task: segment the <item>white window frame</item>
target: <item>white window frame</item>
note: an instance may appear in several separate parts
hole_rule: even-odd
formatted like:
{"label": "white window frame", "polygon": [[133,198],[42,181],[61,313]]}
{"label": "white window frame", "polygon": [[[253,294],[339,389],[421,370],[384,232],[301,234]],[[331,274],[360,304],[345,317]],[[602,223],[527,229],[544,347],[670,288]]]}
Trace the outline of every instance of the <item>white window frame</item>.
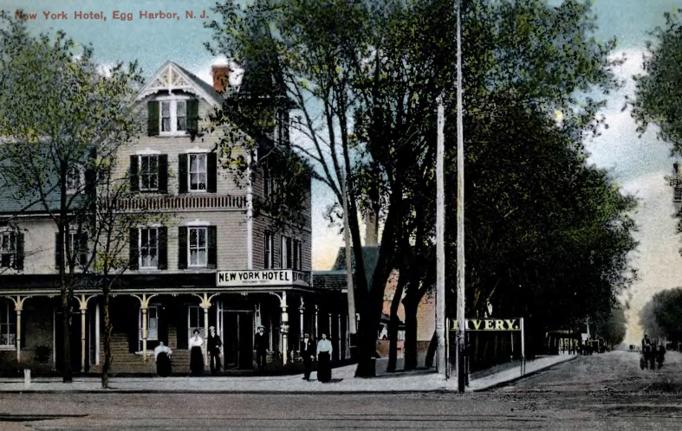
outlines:
{"label": "white window frame", "polygon": [[[138,230],[138,248],[139,252],[138,261],[138,266],[140,270],[158,269],[159,247],[159,228],[155,226],[150,226],[146,227],[140,227]],[[148,252],[152,248],[156,250],[156,265],[143,265],[144,259],[142,240],[143,232],[146,232],[148,237],[151,230],[156,231],[156,242],[153,247],[147,246],[146,248]]]}
{"label": "white window frame", "polygon": [[79,192],[83,187],[85,183],[85,175],[83,167],[78,165],[71,165],[67,173],[66,178],[66,190],[67,194],[75,194]]}
{"label": "white window frame", "polygon": [[[173,95],[175,96],[160,97],[156,99],[159,104],[159,125],[158,123],[159,136],[184,136],[189,133],[188,129],[187,102],[193,98],[186,96]],[[185,102],[185,129],[178,129],[177,118],[178,120],[177,111],[177,106],[178,102]],[[163,103],[168,103],[169,109],[170,130],[166,131],[163,130]]]}
{"label": "white window frame", "polygon": [[[206,268],[208,265],[208,227],[204,226],[199,227],[195,226],[187,226],[187,260],[188,268]],[[204,259],[204,263],[202,264],[200,263],[192,264],[191,255],[192,248],[197,250],[197,261],[199,261],[200,251],[203,251]],[[196,234],[197,242],[196,247],[193,247],[192,242],[192,231],[196,231],[198,233]],[[202,247],[199,240],[201,231],[205,232],[204,233],[204,244]]]}
{"label": "white window frame", "polygon": [[[12,316],[16,313],[12,308],[10,303],[8,300],[0,301],[0,341],[2,341],[3,335],[7,343],[0,344],[0,350],[16,350],[16,318],[13,322]],[[2,315],[3,311],[5,311],[6,315]]]}
{"label": "white window frame", "polygon": [[[289,255],[293,250],[293,242],[292,238],[282,235],[281,238],[281,244],[280,259],[281,269],[293,269],[293,255],[291,261],[292,265],[290,266],[288,265]],[[291,249],[286,245],[291,242],[292,246]]]}
{"label": "white window frame", "polygon": [[[147,307],[146,319],[147,317],[147,341],[158,341],[159,337],[159,312],[160,304],[152,304]],[[140,308],[138,311],[138,348],[140,352],[142,350],[143,334],[143,330],[142,311]],[[156,332],[152,333],[151,327],[150,323],[153,319],[156,323]]]}
{"label": "white window frame", "polygon": [[[188,191],[192,193],[206,193],[208,186],[208,153],[204,152],[198,153],[188,153],[187,162],[188,163],[187,170],[187,183]],[[204,189],[192,187],[192,159],[193,157],[197,158],[201,157],[204,161],[204,169],[203,173],[204,179]],[[194,173],[197,175],[201,175],[202,174],[201,170]]]}
{"label": "white window frame", "polygon": [[292,265],[294,270],[302,271],[302,241],[298,239],[293,239],[292,242],[293,254]]}
{"label": "white window frame", "polygon": [[[85,232],[79,232],[76,230],[69,230],[65,232],[66,239],[69,243],[71,254],[75,259],[74,263],[77,268],[81,265],[81,257],[80,240],[79,236],[87,233]],[[87,262],[89,255],[89,246],[85,253],[85,261]],[[65,263],[68,267],[69,256],[66,256]],[[64,251],[66,254],[66,246]],[[76,242],[76,238],[79,240]]]}
{"label": "white window frame", "polygon": [[[190,305],[188,308],[187,316],[188,338],[187,336],[188,342],[192,336],[193,330],[198,329],[203,338],[204,331],[203,324],[203,312],[199,306],[194,305]],[[196,315],[197,322],[200,326],[192,326],[192,314],[195,313]]]}
{"label": "white window frame", "polygon": [[17,241],[18,239],[16,233],[11,230],[0,230],[0,267],[2,267],[3,255],[10,255],[10,260],[9,265],[5,268],[12,268],[16,261],[17,257]]}
{"label": "white window frame", "polygon": [[[148,192],[159,191],[159,178],[160,180],[159,166],[160,154],[138,154],[138,191]],[[149,171],[149,168],[146,173],[143,169],[143,159],[148,159],[148,166],[152,159],[154,159],[156,164],[155,167],[156,167],[155,172]],[[143,187],[143,179],[145,176],[150,179],[153,175],[156,179],[156,183],[155,187]]]}

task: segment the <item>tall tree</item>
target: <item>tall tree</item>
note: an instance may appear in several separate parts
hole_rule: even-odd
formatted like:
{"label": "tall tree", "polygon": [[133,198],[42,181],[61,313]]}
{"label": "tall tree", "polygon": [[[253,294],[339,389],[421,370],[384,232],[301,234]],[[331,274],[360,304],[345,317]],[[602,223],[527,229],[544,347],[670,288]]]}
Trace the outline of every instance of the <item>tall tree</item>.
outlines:
{"label": "tall tree", "polygon": [[91,47],[77,49],[77,45],[61,31],[52,36],[44,34],[35,37],[29,33],[24,23],[2,14],[0,26],[0,135],[5,139],[0,149],[4,165],[1,174],[13,197],[46,214],[57,228],[57,264],[61,302],[63,343],[62,372],[65,383],[72,380],[70,349],[70,312],[74,288],[88,282],[86,275],[95,261],[92,245],[94,239],[97,184],[117,156],[118,149],[135,135],[138,129],[131,103],[135,83],[140,80],[136,64],[118,65],[105,72],[95,64]]}

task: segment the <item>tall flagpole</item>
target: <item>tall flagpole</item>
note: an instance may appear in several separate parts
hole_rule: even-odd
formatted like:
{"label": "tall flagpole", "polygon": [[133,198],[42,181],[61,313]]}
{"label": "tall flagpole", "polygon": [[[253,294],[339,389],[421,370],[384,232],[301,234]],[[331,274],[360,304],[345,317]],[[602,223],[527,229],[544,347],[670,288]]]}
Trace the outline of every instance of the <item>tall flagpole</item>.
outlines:
{"label": "tall flagpole", "polygon": [[442,96],[437,97],[437,149],[436,168],[437,192],[436,225],[436,263],[437,267],[436,282],[436,323],[437,345],[437,368],[438,374],[442,375],[444,379],[447,379],[445,322],[445,232],[444,186],[444,109]]}
{"label": "tall flagpole", "polygon": [[457,303],[456,316],[458,323],[456,366],[458,379],[458,392],[464,392],[465,382],[465,368],[464,353],[466,329],[465,318],[465,242],[464,219],[464,150],[463,133],[462,68],[461,25],[461,0],[456,0],[457,36],[457,150],[457,207],[456,211],[457,219]]}

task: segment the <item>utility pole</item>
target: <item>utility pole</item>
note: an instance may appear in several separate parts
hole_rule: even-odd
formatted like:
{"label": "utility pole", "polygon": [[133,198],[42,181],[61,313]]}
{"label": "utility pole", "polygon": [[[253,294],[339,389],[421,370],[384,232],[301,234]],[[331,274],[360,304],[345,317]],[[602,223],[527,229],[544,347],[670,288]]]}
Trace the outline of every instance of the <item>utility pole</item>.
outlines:
{"label": "utility pole", "polygon": [[341,187],[343,195],[344,229],[345,254],[346,272],[347,294],[348,322],[348,330],[349,334],[357,334],[356,321],[353,275],[352,262],[352,246],[349,226],[348,203],[348,199],[346,179],[344,175],[341,179]]}
{"label": "utility pole", "polygon": [[456,364],[459,392],[465,392],[465,367],[464,352],[466,331],[465,316],[465,242],[464,219],[464,144],[463,140],[462,63],[461,30],[461,0],[456,0],[457,38],[457,162],[457,206],[456,210],[457,220],[457,302],[456,317],[458,322]]}
{"label": "utility pole", "polygon": [[446,317],[445,312],[445,304],[446,300],[445,289],[445,216],[444,199],[445,195],[444,188],[444,109],[442,96],[437,97],[437,151],[436,168],[437,190],[436,227],[436,263],[437,267],[436,288],[436,323],[437,345],[437,371],[444,379],[448,378],[447,372],[446,351],[445,321]]}

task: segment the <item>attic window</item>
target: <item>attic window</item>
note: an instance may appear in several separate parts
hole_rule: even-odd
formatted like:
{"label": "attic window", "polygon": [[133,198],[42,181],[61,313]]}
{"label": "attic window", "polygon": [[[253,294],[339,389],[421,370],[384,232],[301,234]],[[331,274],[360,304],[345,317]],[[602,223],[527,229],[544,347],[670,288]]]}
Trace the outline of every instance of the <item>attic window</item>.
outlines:
{"label": "attic window", "polygon": [[148,131],[149,136],[165,135],[184,135],[190,132],[196,131],[198,112],[198,100],[180,96],[161,98],[148,102]]}

